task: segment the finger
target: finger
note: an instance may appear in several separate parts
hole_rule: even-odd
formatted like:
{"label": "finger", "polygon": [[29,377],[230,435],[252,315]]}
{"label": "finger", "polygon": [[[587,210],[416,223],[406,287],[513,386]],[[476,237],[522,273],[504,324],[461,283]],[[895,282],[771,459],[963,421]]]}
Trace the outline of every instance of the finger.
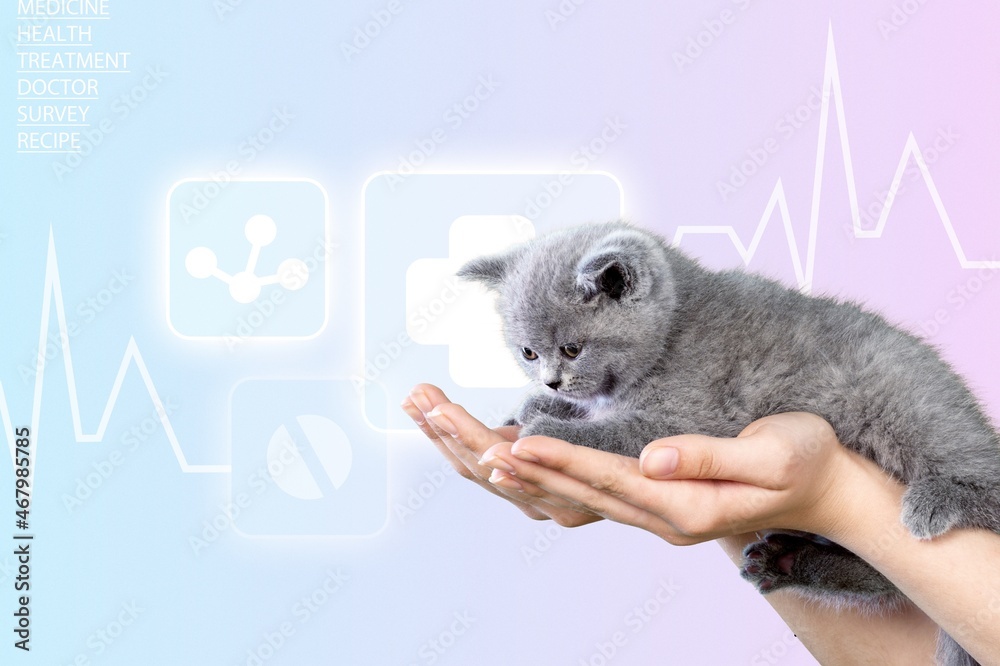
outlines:
{"label": "finger", "polygon": [[571,477],[538,464],[523,462],[517,467],[517,477],[527,488],[529,484],[535,485],[544,492],[544,501],[551,502],[553,497],[561,498],[562,502],[568,502],[570,509],[579,513],[591,514],[648,531],[674,544],[689,543],[696,543],[699,539],[690,539],[661,517],[641,507],[602,491]]}
{"label": "finger", "polygon": [[[462,406],[452,403],[443,403],[438,405],[426,415],[428,419],[435,427],[448,434],[457,448],[463,449],[474,458],[477,464],[486,450],[497,443],[507,441],[502,434],[488,427],[470,414]],[[456,451],[456,455],[463,456]]]}
{"label": "finger", "polygon": [[783,458],[780,443],[774,438],[752,434],[744,437],[732,438],[718,438],[700,435],[681,435],[653,441],[645,447],[639,458],[639,467],[644,476],[654,479],[694,479],[734,481],[767,488],[775,486],[775,463]]}
{"label": "finger", "polygon": [[[512,447],[512,453],[518,460],[514,465],[517,479],[537,486],[547,493],[563,499],[578,508],[624,524],[635,526],[658,535],[673,543],[681,542],[684,536],[655,512],[634,501],[637,496],[647,505],[657,505],[656,501],[651,501],[650,484],[659,483],[645,478],[638,471],[638,461],[629,458],[574,445],[559,440],[537,436],[520,440]],[[524,459],[533,458],[535,462]]]}
{"label": "finger", "polygon": [[534,520],[549,520],[551,517],[545,513],[539,510],[530,504],[518,501],[512,498],[507,497],[501,493],[493,492],[496,494],[507,499],[515,506],[526,516]]}
{"label": "finger", "polygon": [[511,442],[515,441],[519,438],[520,426],[499,426],[493,430]]}
{"label": "finger", "polygon": [[[463,409],[449,402],[441,390],[431,384],[417,384],[408,397],[409,404],[414,406],[425,423],[420,423],[404,399],[404,407],[421,429],[439,448],[450,459],[454,458],[461,462],[464,466],[485,480],[490,471],[480,468],[478,452],[469,450],[463,443],[463,439],[473,444],[477,450],[483,450],[500,441],[505,441],[502,435],[497,434],[472,417]],[[460,433],[454,421],[464,429]]]}
{"label": "finger", "polygon": [[558,439],[538,436],[518,440],[511,446],[511,454],[516,459],[535,463],[562,473],[598,490],[620,498],[634,495],[639,485],[648,485],[649,480],[639,474],[639,462],[635,459],[569,443]]}
{"label": "finger", "polygon": [[[483,464],[495,467],[487,480],[493,485],[519,493],[523,497],[532,498],[527,501],[537,506],[542,506],[537,502],[543,502],[546,508],[551,507],[585,513],[589,515],[596,515],[580,506],[579,504],[552,494],[540,487],[523,478],[517,476],[513,465],[507,463],[502,456],[494,452],[504,445],[498,445],[488,450],[484,456]],[[506,458],[510,458],[508,445]]]}
{"label": "finger", "polygon": [[484,451],[497,444],[510,444],[509,439],[516,438],[520,428],[516,426],[504,426],[492,431],[459,406],[450,402],[442,390],[431,384],[418,384],[411,392],[408,406],[404,400],[404,409],[460,473],[471,474],[470,478],[493,493],[513,503],[526,515],[537,520],[552,519],[564,526],[578,526],[601,519],[598,515],[569,508],[567,504],[544,500],[542,490],[528,483],[519,484],[523,488],[514,488],[512,483],[494,484],[487,480],[494,468],[480,465],[479,459]]}
{"label": "finger", "polygon": [[[455,437],[439,428],[433,421],[428,420],[428,425],[437,435],[437,441],[446,454],[456,461],[453,465],[461,465],[463,469],[459,469],[459,473],[486,488],[491,492],[513,502],[527,515],[536,519],[544,519],[553,516],[554,510],[559,508],[554,503],[546,502],[539,497],[540,490],[532,488],[535,492],[531,493],[522,492],[525,485],[513,477],[503,474],[503,469],[512,470],[513,468],[499,457],[494,457],[491,465],[482,465],[473,453],[456,441]],[[490,446],[489,450],[506,449],[509,458],[510,441],[501,441]],[[486,432],[469,434],[468,438],[476,438],[480,435],[493,441],[501,436],[495,433],[492,437]],[[528,511],[525,507],[532,507],[535,511]]]}
{"label": "finger", "polygon": [[430,411],[435,407],[441,404],[449,403],[450,401],[444,392],[436,386],[426,383],[422,383],[414,386],[410,393],[410,397],[420,410],[425,414]]}
{"label": "finger", "polygon": [[520,493],[520,487],[512,488],[510,484],[491,484],[487,478],[491,470],[480,466],[476,463],[471,465],[456,456],[445,442],[450,441],[450,434],[437,430],[431,422],[426,422],[422,429],[426,428],[431,434],[431,438],[436,447],[448,460],[460,475],[474,482],[491,493],[512,503],[527,516],[536,520],[544,520],[551,519],[554,507],[547,505],[537,509],[533,504],[544,504],[534,498]]}
{"label": "finger", "polygon": [[[415,422],[422,433],[426,436],[461,475],[466,476],[471,472],[468,465],[452,452],[442,439],[442,435],[448,435],[433,427],[432,423],[428,421],[423,411],[417,407],[414,401],[414,393],[402,401],[401,406],[405,413]],[[421,394],[417,399],[427,406],[426,397]]]}
{"label": "finger", "polygon": [[[550,493],[575,501],[607,518],[641,527],[659,535],[672,543],[693,543],[746,530],[754,520],[773,513],[775,491],[750,484],[698,479],[680,479],[667,482],[642,476],[637,460],[545,437],[534,436],[519,440],[511,447],[513,457],[537,461],[533,464],[515,465],[517,478],[534,483]],[[754,443],[748,442],[747,448],[753,448]]]}
{"label": "finger", "polygon": [[[485,482],[492,470],[488,467],[481,465],[478,457],[469,449],[463,445],[456,436],[444,430],[429,417],[426,425],[435,434],[436,440],[435,444],[440,446],[440,450],[449,457],[457,460],[464,466],[476,477]],[[501,436],[485,428],[484,432],[478,431],[468,434],[469,438],[477,439],[481,437],[486,439],[490,445],[504,442]]]}
{"label": "finger", "polygon": [[411,399],[407,397],[402,404],[402,408],[418,425],[420,429],[459,474],[468,479],[475,481],[495,494],[501,494],[499,490],[489,485],[485,481],[489,471],[481,468],[476,460],[464,459],[455,453],[447,443],[451,438],[450,434],[439,429],[414,405]]}
{"label": "finger", "polygon": [[468,466],[457,457],[445,444],[441,437],[441,432],[435,429],[432,423],[430,423],[419,409],[407,397],[401,405],[404,411],[418,426],[421,431],[435,446],[460,474],[468,470]]}
{"label": "finger", "polygon": [[488,480],[493,485],[505,490],[508,494],[522,499],[547,515],[564,527],[573,527],[601,520],[602,517],[570,501],[550,493],[530,482],[516,476],[512,462],[517,460],[510,454],[510,442],[502,442],[491,447],[482,455],[481,464],[493,468]]}
{"label": "finger", "polygon": [[602,520],[603,517],[576,504],[552,494],[524,479],[518,478],[496,468],[488,481],[493,484],[512,489],[516,488],[516,492],[529,497],[528,502],[534,507],[545,514],[563,527],[576,527]]}

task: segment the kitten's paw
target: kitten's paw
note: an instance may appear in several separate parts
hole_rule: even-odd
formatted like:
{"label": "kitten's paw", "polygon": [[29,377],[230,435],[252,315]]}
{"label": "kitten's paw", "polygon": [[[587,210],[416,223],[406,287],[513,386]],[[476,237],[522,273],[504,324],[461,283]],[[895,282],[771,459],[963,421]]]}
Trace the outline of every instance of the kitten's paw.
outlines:
{"label": "kitten's paw", "polygon": [[531,423],[540,418],[548,416],[560,420],[570,420],[582,418],[586,415],[579,407],[565,401],[548,396],[532,395],[522,404],[511,418],[515,419],[518,423],[523,424]]}
{"label": "kitten's paw", "polygon": [[1000,532],[1000,509],[997,505],[995,489],[973,480],[950,476],[933,475],[921,478],[911,482],[903,498],[901,521],[916,538],[925,539],[936,537],[954,527],[980,527]]}
{"label": "kitten's paw", "polygon": [[539,435],[558,439],[578,445],[596,449],[617,452],[612,449],[610,444],[606,439],[608,434],[591,424],[580,421],[567,421],[543,414],[521,428],[519,436],[524,437]]}
{"label": "kitten's paw", "polygon": [[793,571],[796,557],[802,550],[806,540],[800,537],[781,534],[769,534],[762,540],[748,545],[743,551],[744,561],[740,574],[744,579],[754,584],[762,594],[796,583]]}
{"label": "kitten's paw", "polygon": [[571,423],[545,415],[539,415],[523,424],[520,433],[520,438],[537,435],[567,440],[571,436],[577,434]]}
{"label": "kitten's paw", "polygon": [[893,584],[876,570],[849,551],[836,544],[815,536],[801,536],[776,533],[769,534],[762,540],[748,545],[744,550],[744,562],[741,572],[742,577],[755,585],[760,592],[765,594],[782,588],[793,587],[814,598],[838,604],[846,604],[873,609],[890,607],[900,603],[903,597]]}

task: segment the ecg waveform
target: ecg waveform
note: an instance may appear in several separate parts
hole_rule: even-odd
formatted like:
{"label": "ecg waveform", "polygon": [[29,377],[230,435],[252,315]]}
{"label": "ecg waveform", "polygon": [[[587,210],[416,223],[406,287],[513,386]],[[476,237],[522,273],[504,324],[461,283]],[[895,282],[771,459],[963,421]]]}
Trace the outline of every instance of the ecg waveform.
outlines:
{"label": "ecg waveform", "polygon": [[706,226],[686,225],[677,227],[673,240],[676,247],[687,234],[723,235],[728,237],[746,265],[750,262],[757,250],[762,237],[777,207],[780,214],[796,278],[801,290],[809,294],[812,287],[819,213],[831,102],[836,100],[836,114],[855,238],[879,238],[882,234],[909,160],[913,160],[918,168],[960,264],[965,269],[1000,268],[1000,261],[968,259],[963,249],[912,131],[906,141],[884,204],[874,229],[862,229],[852,158],[850,149],[838,66],[831,23],[828,32],[828,37],[810,218],[805,263],[803,267],[795,238],[782,181],[778,179],[749,245],[744,244],[733,226]]}
{"label": "ecg waveform", "polygon": [[[36,448],[38,444],[43,382],[46,365],[46,355],[44,351],[49,330],[51,310],[54,305],[58,322],[61,347],[76,441],[82,443],[102,442],[128,370],[134,364],[152,401],[161,424],[183,473],[230,473],[231,465],[193,465],[188,463],[170,422],[165,408],[160,398],[134,338],[130,337],[97,431],[90,435],[83,432],[59,272],[53,234],[50,228],[39,339],[39,351],[36,361],[29,456],[36,463],[32,468],[33,474],[37,467]],[[15,458],[15,441],[13,425],[8,403],[2,382],[0,382],[0,413],[12,460]]]}

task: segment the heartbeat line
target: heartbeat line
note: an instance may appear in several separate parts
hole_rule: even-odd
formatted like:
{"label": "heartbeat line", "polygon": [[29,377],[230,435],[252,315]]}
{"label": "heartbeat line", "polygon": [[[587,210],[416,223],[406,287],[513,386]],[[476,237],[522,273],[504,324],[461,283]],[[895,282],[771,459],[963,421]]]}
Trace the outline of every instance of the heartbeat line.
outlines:
{"label": "heartbeat line", "polygon": [[795,238],[782,181],[778,179],[749,245],[744,244],[733,226],[704,226],[686,225],[677,227],[673,240],[676,247],[686,235],[722,235],[728,237],[746,265],[750,262],[757,250],[762,237],[777,208],[780,214],[797,282],[803,292],[809,293],[812,287],[815,263],[816,243],[831,101],[836,101],[836,117],[852,217],[853,231],[856,238],[881,238],[889,214],[902,180],[906,166],[912,158],[918,168],[961,267],[965,269],[1000,268],[1000,261],[986,260],[970,260],[963,249],[912,131],[908,136],[886,199],[874,229],[862,229],[853,165],[851,156],[838,66],[831,23],[828,29],[828,35],[819,129],[805,264],[803,268]]}
{"label": "heartbeat line", "polygon": [[[42,393],[46,356],[44,351],[49,330],[51,309],[54,305],[58,322],[61,347],[76,441],[82,443],[102,442],[128,370],[134,364],[142,379],[175,456],[183,473],[230,473],[231,465],[193,465],[188,463],[178,441],[167,414],[134,338],[130,337],[100,422],[96,432],[92,434],[83,433],[63,299],[53,234],[50,228],[38,349],[31,420],[31,436],[29,456],[32,461],[32,478],[37,467],[36,449],[38,443]],[[13,425],[3,385],[0,381],[0,413],[12,460],[15,458],[15,441]]]}

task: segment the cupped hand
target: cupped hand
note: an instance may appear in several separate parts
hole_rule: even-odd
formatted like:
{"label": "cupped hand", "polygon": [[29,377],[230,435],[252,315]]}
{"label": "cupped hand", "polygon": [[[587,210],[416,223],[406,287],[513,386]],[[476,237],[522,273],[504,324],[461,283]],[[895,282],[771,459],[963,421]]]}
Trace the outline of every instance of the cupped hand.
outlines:
{"label": "cupped hand", "polygon": [[807,412],[772,415],[754,422],[733,439],[686,434],[657,440],[647,445],[638,460],[545,437],[529,437],[510,444],[500,442],[483,452],[481,463],[507,472],[493,483],[510,489],[520,485],[520,493],[543,498],[556,497],[570,506],[649,531],[678,546],[766,529],[793,529],[827,535],[837,532],[842,484],[854,460],[840,444],[828,422]]}
{"label": "cupped hand", "polygon": [[[765,529],[793,529],[828,535],[837,532],[841,489],[858,457],[841,446],[827,421],[808,413],[777,414],[753,422],[735,439],[683,434],[650,442],[638,460],[536,435],[513,442],[515,432],[508,429],[489,430],[431,385],[419,385],[404,406],[407,411],[463,475],[505,497],[534,518],[551,517],[565,525],[585,524],[601,517],[646,529],[673,544],[683,545]],[[421,401],[426,410],[415,407]]]}
{"label": "cupped hand", "polygon": [[506,444],[508,448],[518,437],[518,427],[508,426],[491,429],[468,414],[464,408],[449,401],[441,389],[429,384],[420,384],[415,387],[401,405],[404,410],[452,465],[460,475],[510,502],[528,516],[537,520],[551,519],[563,526],[573,527],[601,520],[600,516],[555,496],[545,494],[539,489],[529,487],[530,494],[490,482],[503,477],[503,472],[479,463],[483,452],[498,444]]}

